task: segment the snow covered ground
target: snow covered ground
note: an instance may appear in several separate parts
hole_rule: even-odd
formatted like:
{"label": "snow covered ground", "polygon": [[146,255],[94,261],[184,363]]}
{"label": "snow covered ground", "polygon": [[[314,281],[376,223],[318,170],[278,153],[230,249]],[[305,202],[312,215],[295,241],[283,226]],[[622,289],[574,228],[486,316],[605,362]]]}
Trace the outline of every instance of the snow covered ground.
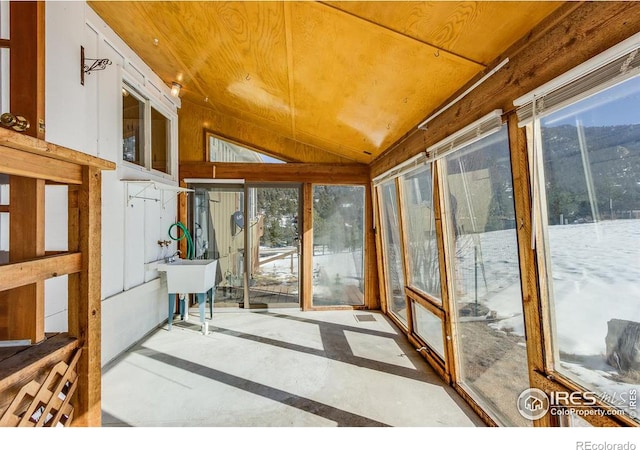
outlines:
{"label": "snow covered ground", "polygon": [[[640,390],[640,384],[622,382],[616,369],[606,363],[606,348],[607,322],[614,318],[640,322],[640,220],[619,220],[595,223],[549,226],[550,271],[552,288],[553,339],[562,364],[557,369],[595,392],[611,395],[628,394],[633,389]],[[520,303],[513,300],[520,297],[520,288],[516,262],[515,233],[511,230],[480,234],[481,255],[488,288],[488,293],[481,275],[479,284],[480,302],[505,319],[491,324],[496,329],[506,329],[524,337],[524,325]],[[463,249],[460,266],[473,267],[473,251]],[[471,295],[465,291],[464,300],[468,302]]]}
{"label": "snow covered ground", "polygon": [[[606,348],[607,322],[614,318],[640,322],[640,220],[619,220],[594,223],[549,226],[550,267],[552,288],[553,335],[556,348],[559,352],[561,364],[557,369],[587,388],[599,393],[610,395],[628,394],[631,389],[640,390],[640,384],[621,382],[617,370],[606,363]],[[457,250],[458,281],[456,285],[458,302],[466,303],[475,301],[476,283],[475,268],[478,261],[478,302],[496,313],[500,320],[490,323],[493,328],[524,336],[516,237],[513,229],[462,237]],[[358,284],[361,277],[361,266],[356,265],[352,253],[314,255],[314,271],[321,269],[331,281],[339,274],[342,282]],[[291,260],[287,258],[263,265],[265,271],[286,276],[291,274]],[[314,283],[314,292],[320,296],[326,286]],[[473,246],[480,246],[476,255]],[[297,257],[293,259],[297,272]]]}
{"label": "snow covered ground", "polygon": [[[363,267],[361,249],[351,252],[317,254],[313,256],[313,270],[314,274],[313,291],[314,298],[330,298],[334,296],[335,288],[337,284],[344,286],[350,285],[360,287],[362,282],[362,275]],[[290,256],[272,261],[261,266],[262,272],[278,279],[285,280],[292,275],[298,276],[298,257],[295,253],[292,260]],[[293,248],[284,247],[281,252],[286,253]],[[335,298],[336,304],[342,299]],[[272,253],[270,257],[276,255]],[[293,263],[293,273],[291,269]]]}

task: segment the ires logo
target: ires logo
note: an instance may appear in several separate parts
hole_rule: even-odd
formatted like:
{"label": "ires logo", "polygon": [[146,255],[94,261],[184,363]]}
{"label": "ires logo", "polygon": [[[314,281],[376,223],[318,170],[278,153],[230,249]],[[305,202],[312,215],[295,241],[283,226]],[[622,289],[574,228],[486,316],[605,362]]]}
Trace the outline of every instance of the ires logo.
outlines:
{"label": "ires logo", "polygon": [[[625,415],[624,409],[604,409],[598,407],[598,399],[619,408],[635,408],[636,393],[634,389],[629,393],[617,393],[613,395],[599,394],[590,391],[580,392],[566,392],[562,391],[552,392],[548,395],[542,390],[535,388],[531,388],[523,391],[517,399],[517,409],[523,417],[530,420],[536,420],[542,418],[548,413],[555,416],[575,415],[579,416],[596,415],[600,416],[609,415]],[[626,411],[633,416],[635,411]]]}
{"label": "ires logo", "polygon": [[582,393],[578,392],[567,392],[560,391],[556,392],[551,392],[549,398],[551,405],[557,407],[568,407],[596,406],[597,404],[598,395],[594,392],[587,391]]}
{"label": "ires logo", "polygon": [[518,410],[523,417],[529,420],[536,420],[542,418],[549,411],[550,405],[550,400],[546,393],[539,389],[535,388],[530,388],[523,391],[519,396],[517,400],[517,406]]}

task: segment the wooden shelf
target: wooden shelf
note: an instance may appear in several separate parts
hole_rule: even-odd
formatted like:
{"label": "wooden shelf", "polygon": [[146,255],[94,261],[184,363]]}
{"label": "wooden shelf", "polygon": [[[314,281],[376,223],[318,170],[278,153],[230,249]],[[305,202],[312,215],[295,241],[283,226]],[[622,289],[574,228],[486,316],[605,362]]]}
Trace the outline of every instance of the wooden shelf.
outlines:
{"label": "wooden shelf", "polygon": [[66,253],[61,255],[47,256],[23,262],[9,264],[0,266],[0,292],[35,283],[39,281],[64,275],[80,272],[81,269],[82,257],[81,253]]}
{"label": "wooden shelf", "polygon": [[29,136],[21,134],[4,128],[0,130],[0,146],[13,149],[18,150],[40,156],[81,166],[88,166],[95,167],[102,170],[114,170],[116,167],[115,163],[110,161],[54,144]]}
{"label": "wooden shelf", "polygon": [[[1,172],[7,176],[10,187],[10,207],[5,205],[0,212],[10,212],[9,264],[0,266],[0,339],[36,343],[18,352],[5,351],[6,359],[0,361],[0,423],[9,426],[33,426],[33,409],[42,402],[47,403],[41,424],[63,423],[81,426],[99,426],[101,422],[100,360],[101,300],[101,171],[115,169],[115,163],[8,130],[0,129],[0,148]],[[45,184],[68,185],[67,220],[68,252],[46,252],[45,247]],[[68,335],[50,339],[45,334],[44,280],[68,274]],[[72,385],[61,404],[57,392],[65,386],[53,381],[58,376]],[[50,411],[54,416],[51,423],[46,418]]]}

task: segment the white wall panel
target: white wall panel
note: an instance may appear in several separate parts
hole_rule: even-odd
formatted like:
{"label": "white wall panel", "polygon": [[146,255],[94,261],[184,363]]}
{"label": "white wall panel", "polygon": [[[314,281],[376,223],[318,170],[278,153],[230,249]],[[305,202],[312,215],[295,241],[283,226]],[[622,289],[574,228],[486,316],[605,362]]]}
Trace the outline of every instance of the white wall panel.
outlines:
{"label": "white wall panel", "polygon": [[[77,1],[58,1],[46,3],[46,137],[47,141],[116,162],[119,170],[103,172],[102,193],[102,322],[103,362],[108,361],[137,341],[167,317],[166,288],[155,271],[146,272],[144,263],[163,256],[156,241],[167,239],[167,228],[175,222],[177,203],[169,198],[175,194],[165,193],[166,204],[136,199],[128,202],[128,184],[120,179],[122,139],[121,98],[122,77],[125,71],[139,83],[142,92],[169,108],[172,116],[176,118],[180,100],[169,97],[169,88],[99,17],[86,3]],[[47,190],[47,214],[46,243],[50,249],[66,249],[66,193]],[[60,331],[67,328],[67,312],[66,277],[47,281],[45,295],[46,331]],[[86,75],[84,87],[80,82],[80,46],[85,47],[85,56],[89,58],[108,58],[113,63],[105,69]],[[137,178],[148,178],[150,174],[142,169],[135,174]],[[148,192],[152,196],[161,198],[160,193]]]}

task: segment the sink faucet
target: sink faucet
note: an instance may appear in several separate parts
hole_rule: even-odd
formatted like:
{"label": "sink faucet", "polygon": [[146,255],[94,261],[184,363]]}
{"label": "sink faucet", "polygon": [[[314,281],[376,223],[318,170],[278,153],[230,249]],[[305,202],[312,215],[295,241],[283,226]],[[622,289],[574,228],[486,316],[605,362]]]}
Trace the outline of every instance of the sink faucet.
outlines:
{"label": "sink faucet", "polygon": [[177,250],[174,254],[165,258],[165,262],[167,263],[171,263],[175,262],[175,259],[177,255],[181,254],[181,251],[179,250]]}

